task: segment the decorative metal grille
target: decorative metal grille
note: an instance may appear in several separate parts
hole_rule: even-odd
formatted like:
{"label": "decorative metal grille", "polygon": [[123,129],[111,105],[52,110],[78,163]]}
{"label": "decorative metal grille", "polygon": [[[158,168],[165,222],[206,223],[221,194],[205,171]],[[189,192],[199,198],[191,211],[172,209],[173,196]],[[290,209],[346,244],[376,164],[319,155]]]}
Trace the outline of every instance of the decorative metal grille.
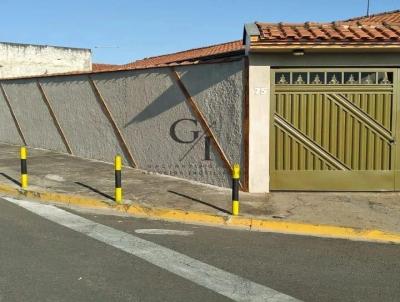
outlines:
{"label": "decorative metal grille", "polygon": [[360,71],[337,71],[315,72],[301,72],[296,71],[292,72],[275,72],[275,84],[278,85],[393,85],[393,72]]}

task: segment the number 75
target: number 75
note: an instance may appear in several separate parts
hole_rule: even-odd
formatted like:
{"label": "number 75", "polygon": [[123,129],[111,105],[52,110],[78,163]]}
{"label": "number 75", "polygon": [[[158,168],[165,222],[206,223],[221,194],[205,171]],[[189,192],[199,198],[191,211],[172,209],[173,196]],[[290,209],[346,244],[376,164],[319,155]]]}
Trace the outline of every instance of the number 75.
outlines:
{"label": "number 75", "polygon": [[266,95],[268,91],[268,89],[266,88],[256,87],[255,90],[255,94],[258,95]]}

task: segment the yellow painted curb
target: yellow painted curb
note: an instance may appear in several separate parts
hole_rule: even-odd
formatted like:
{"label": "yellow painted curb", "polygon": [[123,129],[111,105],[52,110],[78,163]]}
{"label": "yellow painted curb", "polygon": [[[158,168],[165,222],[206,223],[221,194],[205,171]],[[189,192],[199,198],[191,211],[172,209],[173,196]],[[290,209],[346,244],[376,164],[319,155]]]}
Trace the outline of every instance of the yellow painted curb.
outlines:
{"label": "yellow painted curb", "polygon": [[52,192],[28,190],[2,184],[0,184],[0,192],[9,195],[16,197],[25,197],[31,199],[48,202],[52,201],[69,205],[76,205],[84,207],[99,208],[106,209],[111,207],[107,203],[97,199],[70,194],[65,194]]}
{"label": "yellow painted curb", "polygon": [[307,235],[321,237],[325,237],[346,239],[362,241],[388,242],[393,243],[400,243],[400,233],[393,233],[376,230],[355,229],[355,228],[337,226],[327,225],[316,225],[303,223],[282,221],[253,219],[252,224],[252,230],[256,230],[265,231],[286,233],[290,234]]}
{"label": "yellow painted curb", "polygon": [[182,221],[187,222],[194,222],[220,225],[221,224],[225,224],[226,219],[222,216],[198,212],[179,210],[173,209],[153,208],[136,205],[132,205],[127,208],[126,213],[137,216],[143,216],[155,218],[174,220]]}
{"label": "yellow painted curb", "polygon": [[44,202],[53,202],[93,209],[110,209],[136,216],[190,223],[199,223],[213,225],[242,228],[255,231],[273,232],[291,234],[321,237],[325,237],[361,241],[367,241],[400,244],[400,233],[393,233],[376,230],[368,230],[337,226],[327,225],[318,225],[295,222],[280,221],[241,216],[232,216],[228,215],[224,216],[199,212],[187,211],[176,209],[167,209],[141,206],[136,204],[130,205],[112,205],[98,199],[76,195],[41,191],[25,190],[8,185],[0,184],[0,192],[15,197],[23,197]]}

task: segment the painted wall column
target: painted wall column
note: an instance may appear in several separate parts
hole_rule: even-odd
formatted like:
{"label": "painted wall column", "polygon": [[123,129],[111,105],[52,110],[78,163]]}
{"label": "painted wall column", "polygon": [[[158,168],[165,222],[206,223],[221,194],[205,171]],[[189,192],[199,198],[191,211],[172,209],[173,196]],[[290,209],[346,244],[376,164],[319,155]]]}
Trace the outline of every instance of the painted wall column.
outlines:
{"label": "painted wall column", "polygon": [[270,67],[263,65],[256,65],[250,54],[249,59],[249,133],[249,192],[254,193],[260,193],[269,192],[269,139],[270,117],[270,98],[271,88],[270,77]]}

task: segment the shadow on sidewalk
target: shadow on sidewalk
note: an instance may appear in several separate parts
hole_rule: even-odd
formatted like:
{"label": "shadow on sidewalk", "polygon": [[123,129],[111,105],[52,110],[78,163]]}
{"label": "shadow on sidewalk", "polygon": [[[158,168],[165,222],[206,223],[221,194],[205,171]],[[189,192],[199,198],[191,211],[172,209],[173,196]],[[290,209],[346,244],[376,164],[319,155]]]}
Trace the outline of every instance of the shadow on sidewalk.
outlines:
{"label": "shadow on sidewalk", "polygon": [[21,183],[15,179],[8,175],[2,172],[0,172],[0,176],[1,175],[15,184],[19,186],[21,186]]}
{"label": "shadow on sidewalk", "polygon": [[90,190],[108,199],[113,200],[115,199],[111,196],[96,189],[86,184],[79,182],[74,182],[74,183]]}
{"label": "shadow on sidewalk", "polygon": [[231,213],[224,209],[209,203],[203,201],[189,196],[181,193],[179,193],[175,191],[168,190],[167,192],[186,198],[204,205],[208,206],[217,210],[225,213],[231,215]]}

